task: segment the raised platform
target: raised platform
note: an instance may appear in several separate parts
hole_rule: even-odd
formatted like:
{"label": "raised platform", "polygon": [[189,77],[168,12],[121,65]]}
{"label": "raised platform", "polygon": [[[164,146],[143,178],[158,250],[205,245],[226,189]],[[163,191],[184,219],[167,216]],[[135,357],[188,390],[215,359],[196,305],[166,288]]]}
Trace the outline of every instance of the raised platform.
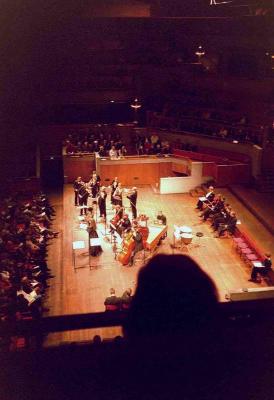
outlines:
{"label": "raised platform", "polygon": [[274,235],[274,198],[273,194],[269,193],[260,193],[253,189],[249,189],[242,185],[231,185],[229,188],[231,191],[259,221]]}

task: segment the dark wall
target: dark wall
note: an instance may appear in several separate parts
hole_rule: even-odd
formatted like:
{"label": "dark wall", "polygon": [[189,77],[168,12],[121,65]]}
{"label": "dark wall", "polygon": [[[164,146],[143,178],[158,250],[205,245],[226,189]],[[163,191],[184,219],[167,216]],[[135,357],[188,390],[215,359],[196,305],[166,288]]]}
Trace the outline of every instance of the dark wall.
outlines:
{"label": "dark wall", "polygon": [[[19,0],[15,1],[5,0],[1,3],[0,25],[1,33],[1,49],[0,78],[2,85],[0,98],[1,176],[16,176],[20,173],[29,174],[33,169],[33,158],[38,139],[33,129],[54,106],[66,107],[75,104],[86,105],[100,103],[119,99],[123,102],[129,102],[137,96],[146,99],[154,99],[180,94],[186,85],[191,86],[193,81],[197,87],[208,79],[208,87],[212,87],[212,82],[229,74],[244,75],[244,79],[250,79],[249,85],[251,89],[255,80],[265,80],[265,73],[261,67],[261,57],[272,45],[274,25],[270,18],[229,18],[199,19],[115,18],[102,18],[92,19],[90,14],[85,12],[92,2],[66,1]],[[198,65],[195,51],[201,43],[206,49],[207,64]],[[244,47],[247,58],[238,59],[238,64],[230,58],[231,48],[235,48],[237,55]],[[154,15],[161,15],[164,2],[153,1],[150,6],[154,8]],[[169,2],[173,12],[182,10],[178,3]],[[109,120],[116,120],[116,114],[109,110],[108,115]],[[72,112],[71,119],[78,119]],[[199,10],[203,16],[203,6]],[[226,81],[223,86],[230,86]],[[272,86],[267,85],[267,91]]]}

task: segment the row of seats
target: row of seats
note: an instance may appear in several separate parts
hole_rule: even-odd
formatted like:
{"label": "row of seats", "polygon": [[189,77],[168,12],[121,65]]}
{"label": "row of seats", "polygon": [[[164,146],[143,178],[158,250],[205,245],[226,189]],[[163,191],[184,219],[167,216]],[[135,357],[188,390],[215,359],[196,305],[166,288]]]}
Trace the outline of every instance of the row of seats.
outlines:
{"label": "row of seats", "polygon": [[[262,263],[265,258],[265,253],[262,249],[258,247],[244,230],[240,230],[237,228],[234,235],[233,240],[234,246],[236,250],[239,254],[242,259],[252,268],[257,267],[255,268],[260,268],[264,269]],[[267,278],[271,280],[271,271],[267,274]]]}

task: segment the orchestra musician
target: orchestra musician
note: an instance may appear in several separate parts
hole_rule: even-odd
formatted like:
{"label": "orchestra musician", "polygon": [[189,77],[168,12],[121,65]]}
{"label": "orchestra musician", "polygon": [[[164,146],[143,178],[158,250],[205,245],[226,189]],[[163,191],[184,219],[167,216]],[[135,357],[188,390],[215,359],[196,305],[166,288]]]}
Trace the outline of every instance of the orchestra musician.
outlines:
{"label": "orchestra musician", "polygon": [[158,211],[158,214],[156,218],[159,223],[163,225],[167,225],[167,219],[165,215],[164,215],[162,211]]}
{"label": "orchestra musician", "polygon": [[88,224],[87,229],[87,230],[89,237],[89,252],[91,256],[97,256],[103,251],[101,246],[99,245],[93,246],[91,245],[91,241],[90,239],[98,238],[98,236],[96,228],[96,223],[92,215],[91,213],[87,221]]}
{"label": "orchestra musician", "polygon": [[116,229],[121,238],[124,232],[128,232],[131,228],[131,223],[128,215],[127,214],[123,214],[125,215],[121,218],[116,227]]}
{"label": "orchestra musician", "polygon": [[132,218],[135,219],[137,218],[137,210],[136,206],[138,193],[136,187],[133,187],[130,194],[126,197],[129,199],[132,213]]}
{"label": "orchestra musician", "polygon": [[75,197],[74,195],[74,205],[77,206],[79,205],[79,201],[78,192],[82,183],[82,178],[80,177],[76,177],[78,178],[74,181],[73,185]]}
{"label": "orchestra musician", "polygon": [[107,194],[106,189],[105,187],[101,187],[97,201],[98,203],[100,215],[100,217],[105,219],[106,217],[106,202]]}
{"label": "orchestra musician", "polygon": [[96,198],[98,194],[100,187],[100,180],[101,180],[99,175],[97,175],[96,171],[93,171],[92,177],[91,178],[89,182],[90,190],[91,190],[91,194],[92,198]]}
{"label": "orchestra musician", "polygon": [[119,183],[118,178],[119,177],[115,177],[111,184],[111,204],[114,205],[115,205],[115,202],[113,198],[113,195],[115,191],[118,186]]}
{"label": "orchestra musician", "polygon": [[121,183],[118,183],[118,185],[115,190],[113,194],[113,199],[114,203],[112,204],[123,206],[123,202],[122,197],[123,191]]}
{"label": "orchestra musician", "polygon": [[116,229],[119,222],[123,217],[124,209],[120,205],[116,205],[115,208],[115,214],[113,218],[111,219],[110,224],[110,232],[113,233]]}
{"label": "orchestra musician", "polygon": [[90,193],[88,186],[89,186],[88,183],[85,183],[83,181],[78,191],[79,203],[80,207],[81,207],[80,211],[80,215],[87,214],[87,204]]}
{"label": "orchestra musician", "polygon": [[132,252],[130,257],[129,266],[133,266],[134,262],[134,258],[136,254],[144,249],[143,243],[143,239],[141,234],[138,229],[139,228],[134,228],[132,229],[133,237],[135,244]]}
{"label": "orchestra musician", "polygon": [[90,221],[91,223],[94,218],[94,214],[93,207],[88,207],[87,210],[87,212],[85,216],[84,220],[89,226]]}
{"label": "orchestra musician", "polygon": [[[158,211],[158,214],[156,218],[157,222],[162,225],[167,225],[167,219],[165,215],[164,215],[162,211]],[[167,231],[166,231],[161,238],[161,240],[166,238],[167,236]]]}

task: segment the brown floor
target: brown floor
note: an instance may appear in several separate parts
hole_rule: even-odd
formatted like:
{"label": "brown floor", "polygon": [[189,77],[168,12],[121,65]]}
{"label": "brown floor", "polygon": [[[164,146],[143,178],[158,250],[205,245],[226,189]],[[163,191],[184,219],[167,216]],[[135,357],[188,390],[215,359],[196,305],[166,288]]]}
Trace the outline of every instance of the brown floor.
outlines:
{"label": "brown floor", "polygon": [[[131,268],[123,266],[115,260],[111,244],[104,235],[105,229],[104,224],[98,223],[97,230],[102,241],[103,252],[101,256],[91,259],[92,269],[88,267],[87,245],[87,232],[79,229],[78,210],[73,205],[73,192],[72,185],[65,185],[63,195],[56,193],[51,196],[52,202],[57,212],[53,228],[60,231],[59,238],[52,243],[49,249],[49,264],[55,276],[50,282],[47,299],[47,305],[50,309],[48,315],[58,315],[104,311],[104,299],[108,296],[110,287],[116,288],[117,295],[121,295],[127,287],[135,288],[138,271],[143,264],[142,256],[138,258],[135,265]],[[179,194],[161,195],[154,192],[149,186],[139,188],[138,203],[138,212],[146,214],[153,222],[158,210],[162,210],[167,217],[169,229],[167,240],[155,251],[171,254],[175,251],[170,247],[173,242],[173,224],[191,226],[194,234],[201,231],[204,235],[199,241],[195,235],[188,252],[214,280],[218,290],[220,301],[225,301],[225,295],[230,290],[246,287],[255,287],[267,285],[263,280],[259,285],[248,281],[250,274],[250,268],[240,258],[233,248],[231,238],[222,239],[214,238],[209,223],[201,223],[195,209],[196,199],[187,194]],[[238,218],[246,225],[252,236],[258,244],[269,250],[274,247],[274,238],[264,227],[243,205],[238,199],[224,188],[222,191],[237,213]],[[47,342],[48,345],[69,341],[87,340],[98,334],[105,338],[112,337],[120,333],[120,328],[101,328],[103,329],[86,330],[49,335]],[[76,271],[74,271],[73,264],[72,243],[76,240],[85,240],[86,249],[76,251]],[[110,208],[108,195],[108,220],[113,214]],[[126,198],[124,206],[129,205]]]}

